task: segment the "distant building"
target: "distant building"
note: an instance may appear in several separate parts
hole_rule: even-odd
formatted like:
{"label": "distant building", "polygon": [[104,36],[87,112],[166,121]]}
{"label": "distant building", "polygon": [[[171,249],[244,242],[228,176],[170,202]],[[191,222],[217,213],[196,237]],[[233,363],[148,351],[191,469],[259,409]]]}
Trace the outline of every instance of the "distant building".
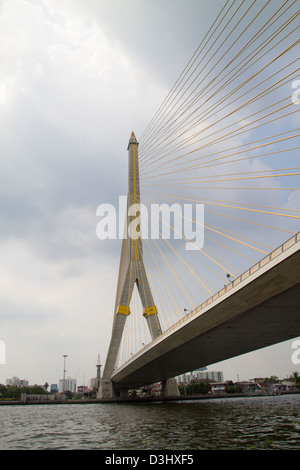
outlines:
{"label": "distant building", "polygon": [[224,381],[223,376],[223,372],[221,371],[209,371],[205,370],[207,371],[195,371],[193,374],[195,378],[196,379],[201,380],[205,380],[211,382],[211,381],[216,382],[222,382]]}
{"label": "distant building", "polygon": [[266,378],[256,378],[248,380],[251,382],[254,382],[258,384],[261,384],[266,382]]}
{"label": "distant building", "polygon": [[225,395],[226,392],[227,382],[222,382],[218,383],[216,382],[212,384],[211,385],[211,393],[214,394],[221,395]]}
{"label": "distant building", "polygon": [[98,390],[99,386],[99,381],[97,377],[96,378],[92,378],[90,382],[90,388],[94,390]]}
{"label": "distant building", "polygon": [[160,382],[158,383],[152,384],[151,389],[151,396],[159,396],[161,395],[162,387],[161,383]]}
{"label": "distant building", "polygon": [[77,380],[70,378],[67,379],[63,379],[59,380],[59,393],[63,393],[67,391],[69,391],[73,393],[76,393]]}
{"label": "distant building", "polygon": [[203,369],[199,369],[192,372],[188,372],[180,375],[181,376],[176,377],[177,383],[189,384],[191,381],[196,380],[204,380],[210,382],[222,382],[224,381],[223,376],[223,372],[219,371],[208,371]]}
{"label": "distant building", "polygon": [[190,383],[193,378],[193,376],[191,372],[187,372],[187,373],[182,374],[176,377],[177,383],[188,384]]}
{"label": "distant building", "polygon": [[236,386],[244,393],[251,393],[257,391],[261,391],[262,389],[260,384],[250,381],[242,381],[240,382],[236,382],[235,385]]}
{"label": "distant building", "polygon": [[294,388],[295,386],[294,382],[288,379],[284,379],[280,382],[284,385],[285,385],[287,390],[290,389]]}
{"label": "distant building", "polygon": [[56,384],[51,384],[50,389],[50,393],[57,393],[58,391],[58,385]]}
{"label": "distant building", "polygon": [[15,385],[19,387],[28,387],[29,383],[28,381],[24,379],[19,379],[18,377],[14,377],[10,379],[6,379],[6,386],[10,386]]}

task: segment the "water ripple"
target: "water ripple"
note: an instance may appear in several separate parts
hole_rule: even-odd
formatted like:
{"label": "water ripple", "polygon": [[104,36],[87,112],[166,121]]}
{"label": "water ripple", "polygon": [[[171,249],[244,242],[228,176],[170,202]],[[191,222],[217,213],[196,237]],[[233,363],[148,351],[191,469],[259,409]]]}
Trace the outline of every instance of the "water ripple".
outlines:
{"label": "water ripple", "polygon": [[199,449],[300,449],[300,395],[241,398],[184,402],[115,404],[55,405],[7,406],[0,407],[0,422],[1,428],[0,449],[104,449],[108,450],[147,449],[153,450],[168,449],[186,450]]}

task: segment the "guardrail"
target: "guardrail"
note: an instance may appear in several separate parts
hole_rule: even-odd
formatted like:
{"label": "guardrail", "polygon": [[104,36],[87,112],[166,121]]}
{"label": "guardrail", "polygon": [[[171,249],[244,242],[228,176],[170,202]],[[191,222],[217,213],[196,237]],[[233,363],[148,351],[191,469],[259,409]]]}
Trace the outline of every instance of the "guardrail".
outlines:
{"label": "guardrail", "polygon": [[215,294],[205,301],[199,306],[195,309],[187,314],[162,333],[160,337],[166,334],[203,309],[212,303],[230,290],[244,280],[268,264],[268,263],[291,247],[300,242],[300,232],[298,232],[288,240],[281,245],[258,262],[254,265]]}

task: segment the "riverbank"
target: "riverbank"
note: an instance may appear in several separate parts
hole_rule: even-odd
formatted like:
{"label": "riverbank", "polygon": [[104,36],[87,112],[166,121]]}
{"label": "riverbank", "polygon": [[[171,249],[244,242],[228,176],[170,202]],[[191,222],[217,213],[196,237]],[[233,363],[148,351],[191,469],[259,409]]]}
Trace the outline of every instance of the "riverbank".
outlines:
{"label": "riverbank", "polygon": [[246,394],[242,393],[230,394],[221,394],[193,395],[166,397],[150,397],[128,398],[120,398],[120,397],[109,399],[91,399],[69,400],[31,400],[29,399],[25,401],[17,400],[0,400],[0,406],[10,406],[43,405],[59,405],[92,404],[119,403],[138,403],[157,402],[178,401],[205,400],[230,399],[239,398],[272,396],[291,395],[300,395],[300,389],[295,391],[285,391],[277,395],[265,394]]}

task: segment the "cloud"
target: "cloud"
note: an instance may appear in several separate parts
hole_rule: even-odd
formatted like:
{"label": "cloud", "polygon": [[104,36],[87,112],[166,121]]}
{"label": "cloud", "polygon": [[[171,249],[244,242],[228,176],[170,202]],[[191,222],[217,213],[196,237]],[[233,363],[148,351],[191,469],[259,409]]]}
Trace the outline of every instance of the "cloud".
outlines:
{"label": "cloud", "polygon": [[[0,339],[7,343],[7,366],[1,366],[0,382],[13,375],[26,376],[31,382],[46,381],[57,383],[62,374],[62,354],[68,353],[69,373],[76,376],[78,369],[86,371],[86,378],[95,375],[94,362],[99,351],[104,361],[110,336],[121,245],[120,240],[100,241],[96,235],[96,209],[100,203],[117,203],[119,195],[127,194],[127,143],[132,129],[139,138],[197,46],[219,7],[219,0],[208,2],[174,0],[170,1],[146,0],[81,1],[77,0],[7,0],[2,2],[0,17],[0,38],[1,82],[5,83],[6,103],[0,105],[1,185],[0,189],[1,293]],[[286,201],[287,207],[297,207],[298,194],[294,193]],[[246,164],[254,170],[265,168],[261,163]],[[236,146],[243,141],[237,138]]]}
{"label": "cloud", "polygon": [[[4,2],[1,19],[1,55],[3,66],[2,80],[6,83],[7,97],[5,106],[1,107],[1,139],[2,149],[0,198],[2,253],[1,275],[2,335],[7,344],[7,375],[15,375],[18,367],[29,372],[28,364],[37,362],[37,351],[41,357],[49,356],[53,358],[65,352],[62,348],[63,343],[75,352],[79,341],[86,351],[91,342],[94,357],[88,359],[93,364],[99,351],[104,355],[109,338],[115,291],[115,278],[118,268],[118,245],[101,244],[96,236],[96,208],[102,202],[110,202],[118,197],[119,190],[126,194],[127,155],[126,146],[134,121],[145,120],[148,111],[137,105],[143,90],[141,76],[147,73],[133,66],[133,60],[110,42],[93,19],[86,23],[84,15],[70,15],[70,11],[59,7],[52,18],[43,4],[24,2]],[[157,83],[151,82],[148,86],[149,98],[154,90],[160,100],[162,90]],[[49,364],[49,373],[56,382],[60,375]],[[27,349],[20,359],[21,348]],[[82,328],[83,317],[88,328]],[[34,371],[32,380],[39,380]]]}

